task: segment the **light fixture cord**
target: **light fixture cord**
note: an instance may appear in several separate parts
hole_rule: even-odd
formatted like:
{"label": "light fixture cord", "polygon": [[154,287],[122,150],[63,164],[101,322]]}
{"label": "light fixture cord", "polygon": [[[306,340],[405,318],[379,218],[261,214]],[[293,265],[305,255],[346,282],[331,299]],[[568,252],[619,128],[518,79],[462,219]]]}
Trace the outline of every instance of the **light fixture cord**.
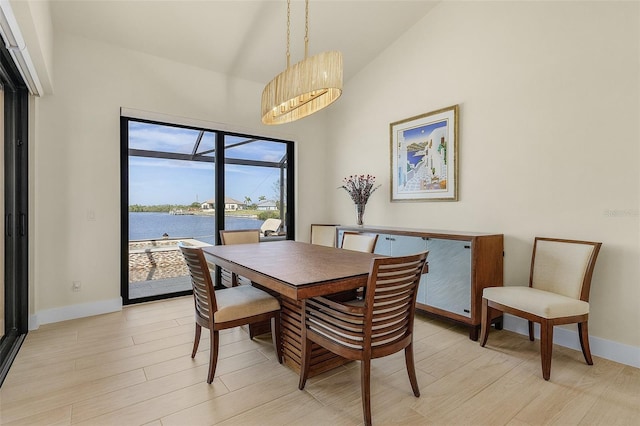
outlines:
{"label": "light fixture cord", "polygon": [[286,68],[288,69],[290,66],[290,0],[287,0],[287,32],[286,39],[287,37],[286,50]]}
{"label": "light fixture cord", "polygon": [[308,47],[309,39],[308,35],[309,29],[309,0],[305,0],[305,36],[304,40],[305,44],[305,50],[304,59],[307,59],[308,55]]}

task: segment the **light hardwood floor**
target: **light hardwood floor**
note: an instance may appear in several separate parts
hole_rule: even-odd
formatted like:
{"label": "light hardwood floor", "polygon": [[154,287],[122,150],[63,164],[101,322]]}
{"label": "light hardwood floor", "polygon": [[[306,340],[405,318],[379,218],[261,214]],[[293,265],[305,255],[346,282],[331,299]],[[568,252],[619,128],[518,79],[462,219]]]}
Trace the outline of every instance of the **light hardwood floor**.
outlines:
{"label": "light hardwood floor", "polygon": [[[206,384],[209,341],[204,337],[195,360],[190,358],[193,336],[193,304],[191,296],[176,299],[127,307],[120,312],[43,326],[29,334],[0,392],[0,423],[4,425],[75,424],[98,425],[357,425],[362,423],[358,363],[352,363],[309,380],[304,391],[297,390],[298,375],[276,362],[269,336],[249,340],[247,333],[239,328],[222,333],[218,369],[212,386]],[[401,353],[372,362],[372,403],[374,424],[497,425],[579,424],[636,425],[640,423],[640,370],[595,357],[593,366],[586,365],[580,352],[556,346],[554,350],[550,382],[542,380],[538,343],[508,331],[492,331],[486,349],[468,339],[467,330],[417,315],[415,331],[415,356],[421,398],[415,398],[412,394]]]}

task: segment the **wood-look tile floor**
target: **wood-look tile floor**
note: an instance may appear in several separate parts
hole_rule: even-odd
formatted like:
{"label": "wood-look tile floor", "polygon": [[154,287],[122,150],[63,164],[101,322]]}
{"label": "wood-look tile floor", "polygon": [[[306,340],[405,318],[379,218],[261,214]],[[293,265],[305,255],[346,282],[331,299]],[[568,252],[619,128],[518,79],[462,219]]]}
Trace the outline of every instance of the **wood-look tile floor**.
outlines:
{"label": "wood-look tile floor", "polygon": [[[0,391],[0,423],[4,425],[213,425],[362,425],[359,364],[354,362],[309,380],[304,391],[297,390],[298,375],[285,366],[277,364],[269,336],[251,340],[242,328],[222,332],[219,363],[214,383],[206,384],[209,340],[204,337],[195,360],[190,358],[193,339],[193,303],[190,296],[176,299],[126,307],[120,312],[43,326],[29,334]],[[580,352],[556,346],[553,356],[551,380],[547,382],[541,378],[539,343],[507,331],[492,331],[486,349],[470,340],[465,329],[416,315],[415,354],[421,398],[413,397],[401,353],[374,361],[372,369],[372,403],[374,424],[494,425],[585,424],[612,425],[640,425],[640,370],[596,357],[592,367],[586,365]]]}

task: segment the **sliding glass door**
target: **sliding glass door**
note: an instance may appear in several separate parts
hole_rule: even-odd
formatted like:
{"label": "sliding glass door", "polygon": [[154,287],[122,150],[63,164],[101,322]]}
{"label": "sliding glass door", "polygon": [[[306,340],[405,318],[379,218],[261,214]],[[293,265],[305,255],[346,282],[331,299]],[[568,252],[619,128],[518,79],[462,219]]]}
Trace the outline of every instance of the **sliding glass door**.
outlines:
{"label": "sliding glass door", "polygon": [[[128,272],[127,299],[132,302],[151,299],[173,294],[184,294],[192,289],[177,245],[177,241],[188,241],[196,244],[213,243],[215,234],[214,217],[201,207],[206,204],[206,198],[214,195],[214,168],[213,157],[202,152],[215,141],[215,134],[202,130],[149,122],[128,120],[128,202],[126,206],[128,223]],[[203,156],[205,161],[194,161],[195,156]]]}
{"label": "sliding glass door", "polygon": [[293,200],[292,188],[287,185],[292,175],[293,143],[285,141],[273,140],[207,129],[122,117],[121,123],[122,157],[122,296],[125,304],[187,294],[192,290],[186,267],[176,244],[180,241],[197,246],[219,244],[218,231],[222,229],[260,229],[263,241],[294,238],[290,210]]}
{"label": "sliding glass door", "polygon": [[[5,242],[4,232],[3,237],[2,245],[0,245],[0,276],[2,279],[0,282],[0,339],[4,338],[5,332],[5,278],[4,280],[5,265],[4,252]],[[4,134],[4,90],[0,87],[0,134]],[[2,170],[0,174],[0,187],[5,188],[4,171],[4,151],[0,149],[0,166]],[[2,211],[2,217],[5,217],[4,198],[0,198],[0,211]]]}
{"label": "sliding glass door", "polygon": [[28,141],[27,121],[28,113],[28,92],[3,42],[0,49],[0,133],[3,137],[3,148],[0,152],[0,179],[3,190],[3,196],[0,200],[0,210],[2,210],[4,223],[3,243],[0,247],[0,321],[0,386],[28,331],[28,157],[27,153]]}
{"label": "sliding glass door", "polygon": [[286,188],[288,163],[287,144],[281,142],[258,139],[248,137],[228,136],[225,140],[225,201],[224,229],[260,229],[262,240],[285,239],[289,226],[286,216],[288,198]]}

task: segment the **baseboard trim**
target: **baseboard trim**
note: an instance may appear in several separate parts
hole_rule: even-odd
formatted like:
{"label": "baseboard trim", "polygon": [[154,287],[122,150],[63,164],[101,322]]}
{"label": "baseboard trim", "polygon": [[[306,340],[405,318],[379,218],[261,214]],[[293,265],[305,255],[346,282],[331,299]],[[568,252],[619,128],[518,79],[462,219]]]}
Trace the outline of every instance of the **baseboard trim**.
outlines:
{"label": "baseboard trim", "polygon": [[43,310],[29,317],[29,330],[33,330],[38,329],[40,325],[59,322],[74,319],[114,312],[122,310],[122,298],[119,297],[115,299],[66,306],[62,307]]}
{"label": "baseboard trim", "polygon": [[[589,336],[590,347],[592,355],[597,356],[627,365],[640,368],[640,348],[608,340],[593,336]],[[581,351],[577,329],[574,331],[566,329],[562,327],[554,327],[554,344],[580,351]],[[507,314],[504,314],[504,329],[528,336],[528,323],[524,319]],[[540,335],[539,325],[535,323],[534,333],[536,338],[539,339]]]}

